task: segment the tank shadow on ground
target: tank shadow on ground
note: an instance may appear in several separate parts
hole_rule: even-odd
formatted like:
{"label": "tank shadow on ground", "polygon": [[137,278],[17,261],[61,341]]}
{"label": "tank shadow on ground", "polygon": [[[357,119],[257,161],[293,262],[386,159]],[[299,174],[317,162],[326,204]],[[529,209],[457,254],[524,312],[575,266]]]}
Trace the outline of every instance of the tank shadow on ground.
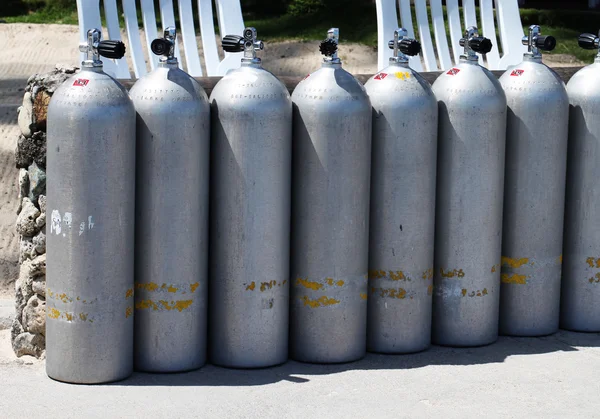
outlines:
{"label": "tank shadow on ground", "polygon": [[355,370],[401,370],[444,365],[455,365],[462,366],[504,362],[507,357],[515,355],[533,355],[564,351],[578,351],[577,347],[600,347],[600,333],[574,333],[560,330],[557,334],[545,337],[535,338],[500,337],[498,341],[492,345],[475,348],[454,348],[433,346],[428,350],[420,353],[407,355],[385,355],[369,353],[364,359],[353,363],[321,365],[315,364],[307,364],[291,361],[276,367],[253,370],[244,370],[230,369],[207,365],[199,370],[180,374],[157,374],[135,373],[129,379],[111,385],[120,386],[249,386],[263,385],[285,381],[301,384],[310,381],[310,377],[304,376],[333,374]]}

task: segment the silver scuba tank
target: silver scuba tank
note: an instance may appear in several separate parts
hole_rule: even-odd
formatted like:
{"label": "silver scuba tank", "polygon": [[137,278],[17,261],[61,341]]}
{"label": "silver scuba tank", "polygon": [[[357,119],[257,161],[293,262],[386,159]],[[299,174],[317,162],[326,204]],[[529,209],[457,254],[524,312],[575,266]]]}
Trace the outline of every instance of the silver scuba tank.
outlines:
{"label": "silver scuba tank", "polygon": [[[592,64],[578,71],[566,85],[570,103],[570,113],[564,232],[564,260],[562,276],[560,327],[566,329],[585,332],[600,332],[600,191],[596,185],[600,176],[600,118],[598,114],[600,107],[600,52]],[[579,38],[579,45],[586,49],[599,49],[600,38],[593,34],[582,34]]]}
{"label": "silver scuba tank", "polygon": [[208,231],[210,118],[210,108],[207,95],[199,84],[189,75],[180,69],[174,54],[176,31],[173,26],[164,30],[164,38],[153,40],[151,50],[161,57],[156,69],[138,80],[130,91],[137,112],[136,215],[135,353],[135,366],[137,370],[159,372],[178,372],[202,367],[206,360]]}
{"label": "silver scuba tank", "polygon": [[439,103],[438,169],[437,182],[432,343],[453,346],[478,346],[494,342],[498,335],[498,325],[503,189],[506,128],[506,97],[496,77],[489,71],[478,64],[477,53],[488,53],[492,46],[490,39],[479,37],[477,28],[469,27],[460,43],[466,50],[460,58],[459,64],[441,75],[432,86]]}
{"label": "silver scuba tank", "polygon": [[534,25],[529,28],[529,35],[523,38],[523,44],[528,45],[529,52],[525,53],[523,62],[507,70],[500,79],[507,98],[508,107],[502,257],[500,312],[499,329],[501,334],[521,336],[539,336],[557,332],[559,324],[560,288],[562,259],[563,227],[569,104],[564,83],[555,72],[542,63],[542,51],[552,50],[557,42],[552,36],[542,36],[539,26]]}
{"label": "silver scuba tank", "polygon": [[245,28],[243,37],[229,35],[223,38],[223,48],[228,52],[244,52],[241,68],[232,70],[217,83],[210,97],[212,118],[211,184],[210,295],[209,345],[212,363],[223,366],[248,368],[269,366],[286,362],[288,354],[289,268],[292,128],[292,104],[287,89],[275,76],[262,68],[260,59],[256,58],[256,50],[263,50],[263,43],[257,40],[255,28]]}
{"label": "silver scuba tank", "polygon": [[337,54],[338,28],[329,29],[327,39],[321,43],[320,50],[326,57],[321,68],[300,82],[292,94],[294,105],[294,127],[292,231],[290,310],[290,356],[299,361],[323,363],[347,362],[364,357],[366,349],[368,245],[372,119],[371,105],[364,88],[354,77],[344,70]]}
{"label": "silver scuba tank", "polygon": [[135,168],[135,109],[125,89],[114,79],[104,73],[100,57],[119,58],[124,57],[125,47],[120,41],[101,41],[101,32],[95,29],[88,31],[87,44],[82,44],[79,49],[88,55],[80,71],[64,83],[54,94],[48,107],[47,140],[47,200],[48,216],[47,239],[46,343],[47,349],[46,372],[52,379],[73,383],[102,383],[124,379],[132,373],[133,364],[134,224],[135,183],[132,178]]}
{"label": "silver scuba tank", "polygon": [[373,109],[369,268],[368,330],[367,347],[369,351],[392,353],[405,353],[423,350],[430,346],[433,279],[436,166],[438,117],[438,105],[429,83],[409,67],[408,57],[419,54],[420,43],[408,38],[406,29],[397,29],[389,46],[395,51],[388,67],[380,71],[365,84]]}

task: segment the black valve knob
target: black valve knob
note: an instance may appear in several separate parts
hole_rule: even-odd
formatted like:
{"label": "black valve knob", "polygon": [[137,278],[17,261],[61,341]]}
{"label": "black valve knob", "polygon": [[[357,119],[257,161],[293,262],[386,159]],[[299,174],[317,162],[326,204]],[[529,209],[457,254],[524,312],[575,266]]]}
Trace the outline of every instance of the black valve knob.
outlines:
{"label": "black valve knob", "polygon": [[243,37],[236,35],[226,35],[222,40],[222,46],[224,51],[232,53],[239,52],[244,52],[244,44],[245,42]]}
{"label": "black valve knob", "polygon": [[583,33],[585,34],[581,34],[578,38],[578,43],[581,48],[589,50],[596,49],[598,48],[598,44],[596,42],[597,36],[593,34],[589,33]]}
{"label": "black valve knob", "polygon": [[419,54],[421,50],[421,44],[417,41],[413,39],[402,39],[399,43],[399,50],[404,54],[410,56],[415,56]]}
{"label": "black valve knob", "polygon": [[538,36],[535,41],[535,46],[540,49],[544,51],[552,51],[556,46],[556,39],[552,36]]}
{"label": "black valve knob", "polygon": [[154,54],[160,56],[169,54],[172,44],[172,43],[165,39],[161,38],[152,41],[151,45],[151,49]]}
{"label": "black valve knob", "polygon": [[324,39],[326,40],[322,41],[319,47],[320,52],[324,55],[330,57],[334,55],[337,51],[337,43],[332,39]]}
{"label": "black valve knob", "polygon": [[125,44],[120,41],[106,40],[98,42],[98,54],[103,57],[111,59],[119,59],[124,57],[126,50]]}
{"label": "black valve knob", "polygon": [[490,39],[483,37],[476,37],[469,39],[469,47],[474,51],[481,54],[486,54],[492,50],[493,45]]}

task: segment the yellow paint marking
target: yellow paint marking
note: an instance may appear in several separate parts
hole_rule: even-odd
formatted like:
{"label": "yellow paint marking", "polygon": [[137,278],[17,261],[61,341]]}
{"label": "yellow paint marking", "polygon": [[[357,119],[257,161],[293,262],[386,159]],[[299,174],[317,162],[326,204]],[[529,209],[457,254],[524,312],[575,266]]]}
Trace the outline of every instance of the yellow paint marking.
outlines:
{"label": "yellow paint marking", "polygon": [[169,302],[164,300],[159,300],[158,304],[151,300],[143,300],[135,304],[135,310],[151,309],[157,311],[161,305],[165,310],[169,311],[173,310],[177,310],[181,312],[191,306],[193,302],[192,300],[183,300],[173,301]]}
{"label": "yellow paint marking", "polygon": [[403,299],[406,297],[407,291],[402,288],[394,289],[396,288],[382,289],[384,288],[380,289],[379,288],[380,297],[384,298],[387,297],[392,298]]}
{"label": "yellow paint marking", "polygon": [[263,292],[267,289],[272,289],[277,283],[277,281],[273,280],[272,280],[268,282],[262,282],[260,287],[260,291]]}
{"label": "yellow paint marking", "polygon": [[254,290],[256,285],[254,281],[250,284],[251,285],[246,286],[246,290],[254,291],[252,290]]}
{"label": "yellow paint marking", "polygon": [[338,287],[342,287],[343,286],[345,282],[342,280],[338,280],[336,283],[336,284]]}
{"label": "yellow paint marking", "polygon": [[299,299],[304,302],[304,306],[308,306],[312,308],[323,307],[332,305],[339,304],[340,301],[333,298],[329,298],[325,296],[321,296],[320,298],[312,300],[307,297],[309,296],[304,296]]}
{"label": "yellow paint marking", "polygon": [[51,308],[48,312],[48,317],[53,319],[57,319],[60,315],[61,314],[60,311],[54,308]]}
{"label": "yellow paint marking", "polygon": [[333,278],[329,277],[325,279],[325,280],[329,286],[333,286],[333,282],[334,282]]}
{"label": "yellow paint marking", "polygon": [[526,284],[526,280],[527,276],[525,275],[513,274],[511,275],[503,273],[501,275],[501,279],[502,283],[524,284]]}
{"label": "yellow paint marking", "polygon": [[389,271],[389,278],[395,281],[401,280],[405,280],[407,279],[402,271],[398,271],[394,272],[393,271]]}
{"label": "yellow paint marking", "polygon": [[483,295],[488,295],[488,293],[487,288],[484,288],[482,292]]}
{"label": "yellow paint marking", "polygon": [[135,309],[138,310],[146,309],[151,308],[154,310],[157,310],[158,308],[156,304],[153,301],[149,300],[144,300],[137,302],[135,305]]}
{"label": "yellow paint marking", "polygon": [[135,286],[138,290],[142,290],[142,289],[147,291],[152,292],[158,289],[159,287],[158,285],[152,282],[148,283],[136,283]]}
{"label": "yellow paint marking", "polygon": [[600,268],[600,258],[587,257],[586,261],[591,268]]}
{"label": "yellow paint marking", "polygon": [[178,302],[177,300],[173,308],[179,310],[177,311],[181,312],[191,306],[193,301],[191,300],[179,300]]}
{"label": "yellow paint marking", "polygon": [[593,277],[589,278],[589,283],[600,283],[600,273],[595,273],[597,274]]}
{"label": "yellow paint marking", "polygon": [[443,268],[440,268],[440,272],[441,276],[447,278],[451,278],[455,277],[462,278],[466,275],[465,274],[462,269],[456,270],[458,269],[450,270],[449,270],[445,272]]}
{"label": "yellow paint marking", "polygon": [[283,283],[284,286],[287,282],[287,280],[284,280]]}
{"label": "yellow paint marking", "polygon": [[81,313],[80,312],[79,317],[82,321],[86,321],[87,319],[87,313]]}
{"label": "yellow paint marking", "polygon": [[563,262],[563,255],[561,254],[558,258],[558,260],[557,258],[559,264],[562,264]]}
{"label": "yellow paint marking", "polygon": [[195,282],[197,283],[190,284],[190,290],[193,294],[199,286],[199,282]]}
{"label": "yellow paint marking", "polygon": [[397,78],[402,80],[406,80],[410,78],[411,76],[410,72],[398,72],[394,73]]}
{"label": "yellow paint marking", "polygon": [[133,313],[133,308],[130,306],[126,308],[126,318],[129,318]]}
{"label": "yellow paint marking", "polygon": [[[131,288],[126,291],[126,299],[127,299],[133,296],[133,289]],[[79,297],[77,297],[77,300],[79,300]]]}
{"label": "yellow paint marking", "polygon": [[501,264],[495,264],[497,265],[493,265],[491,269],[491,272],[494,273],[501,267]]}
{"label": "yellow paint marking", "polygon": [[467,294],[467,289],[462,289],[461,292],[461,293],[464,298]]}
{"label": "yellow paint marking", "polygon": [[176,293],[178,290],[179,289],[173,286],[174,285],[169,285],[167,289],[168,292],[171,293]]}
{"label": "yellow paint marking", "polygon": [[317,282],[312,281],[308,281],[308,278],[305,279],[301,278],[297,278],[296,283],[296,285],[301,285],[309,289],[315,290],[315,291],[323,288],[323,284],[321,284]]}
{"label": "yellow paint marking", "polygon": [[65,293],[63,293],[57,296],[63,303],[73,302],[72,298],[69,298]]}
{"label": "yellow paint marking", "polygon": [[364,300],[368,299],[367,298],[367,294],[365,293],[360,293],[360,298]]}
{"label": "yellow paint marking", "polygon": [[528,263],[530,259],[526,258],[518,258],[520,259],[502,256],[501,258],[501,262],[503,266],[513,268],[518,268]]}
{"label": "yellow paint marking", "polygon": [[71,313],[66,312],[62,313],[65,315],[67,321],[71,322],[72,320],[73,322],[73,314]]}
{"label": "yellow paint marking", "polygon": [[427,295],[431,296],[433,292],[433,285],[429,285],[427,289]]}
{"label": "yellow paint marking", "polygon": [[433,277],[433,270],[432,268],[423,272],[422,277],[422,279],[426,280],[428,279],[432,279]]}

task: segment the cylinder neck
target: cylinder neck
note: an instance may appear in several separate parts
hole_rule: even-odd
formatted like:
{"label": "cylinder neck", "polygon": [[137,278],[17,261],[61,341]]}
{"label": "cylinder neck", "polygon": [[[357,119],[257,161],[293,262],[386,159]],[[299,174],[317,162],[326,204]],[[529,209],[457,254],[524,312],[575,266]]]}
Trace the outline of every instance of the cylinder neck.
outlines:
{"label": "cylinder neck", "polygon": [[337,69],[342,68],[342,62],[338,59],[334,61],[328,60],[330,61],[323,61],[322,66],[322,68],[332,68]]}
{"label": "cylinder neck", "polygon": [[523,54],[523,61],[528,62],[542,63],[542,55],[540,54],[535,54],[528,52]]}
{"label": "cylinder neck", "polygon": [[158,68],[166,68],[171,69],[178,68],[178,62],[177,58],[169,59],[162,59],[162,56],[158,64]]}

